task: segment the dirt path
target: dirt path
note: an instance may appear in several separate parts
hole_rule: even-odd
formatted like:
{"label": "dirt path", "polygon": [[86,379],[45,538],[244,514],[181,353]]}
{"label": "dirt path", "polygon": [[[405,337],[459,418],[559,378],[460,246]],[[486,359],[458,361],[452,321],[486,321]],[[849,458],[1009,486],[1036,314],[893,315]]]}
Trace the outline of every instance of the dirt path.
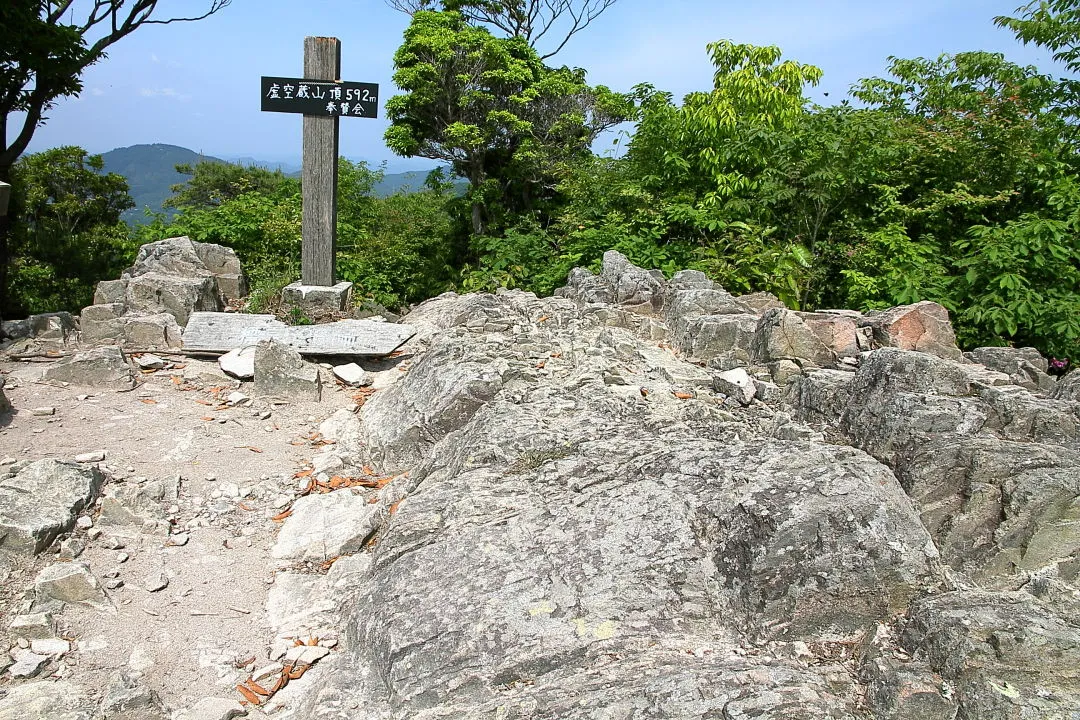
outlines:
{"label": "dirt path", "polygon": [[[272,518],[287,508],[299,492],[296,476],[319,449],[318,425],[338,409],[355,406],[352,393],[336,386],[324,387],[322,403],[272,404],[262,399],[232,407],[224,401],[237,386],[220,373],[215,363],[175,359],[184,366],[141,376],[142,386],[130,392],[38,384],[42,364],[3,363],[7,394],[17,411],[0,424],[0,457],[5,460],[71,459],[82,453],[104,451],[105,493],[165,488],[160,500],[140,510],[134,524],[107,525],[99,503],[92,514],[94,528],[74,530],[74,545],[86,544],[79,557],[106,586],[116,609],[115,615],[69,604],[58,617],[59,635],[73,641],[74,652],[50,664],[43,675],[67,678],[99,697],[117,670],[141,672],[141,683],[158,693],[170,709],[184,708],[207,696],[240,698],[233,688],[254,667],[267,664],[273,637],[264,608],[278,568],[269,555],[279,524]],[[9,567],[0,589],[0,642],[16,646],[6,634],[11,617],[28,609],[24,591],[32,586],[36,571],[58,558],[48,552],[21,567]],[[35,414],[32,409],[52,407],[56,414]],[[150,591],[165,578],[166,588]],[[0,692],[10,680],[0,678]]]}

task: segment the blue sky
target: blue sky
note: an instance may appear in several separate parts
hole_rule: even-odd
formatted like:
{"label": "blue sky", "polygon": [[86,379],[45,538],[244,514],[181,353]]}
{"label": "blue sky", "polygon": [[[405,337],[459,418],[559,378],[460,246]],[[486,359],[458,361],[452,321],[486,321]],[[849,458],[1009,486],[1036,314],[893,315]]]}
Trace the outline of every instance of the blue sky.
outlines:
{"label": "blue sky", "polygon": [[[82,96],[60,102],[34,137],[31,152],[69,143],[96,153],[139,143],[170,143],[224,158],[248,156],[271,162],[299,162],[302,118],[298,115],[259,112],[260,75],[301,76],[303,36],[330,35],[342,40],[342,80],[380,83],[383,99],[392,95],[392,58],[409,18],[376,0],[235,0],[230,7],[203,22],[144,27],[113,46],[107,59],[86,72]],[[709,0],[618,0],[595,24],[573,38],[554,61],[588,69],[590,82],[621,90],[646,81],[677,96],[710,88],[712,72],[705,50],[706,43],[724,38],[738,42],[779,45],[787,57],[823,68],[823,83],[809,94],[817,101],[839,101],[858,78],[884,74],[888,56],[911,57],[978,49],[1004,52],[1009,59],[1054,71],[1044,52],[1018,44],[1009,32],[993,27],[992,16],[1013,13],[1021,0],[773,0],[769,2]],[[433,166],[431,160],[402,161],[387,150],[381,140],[386,124],[382,118],[341,120],[341,154],[375,162],[390,160],[390,170]],[[159,14],[195,14],[207,4],[204,0],[161,0]]]}

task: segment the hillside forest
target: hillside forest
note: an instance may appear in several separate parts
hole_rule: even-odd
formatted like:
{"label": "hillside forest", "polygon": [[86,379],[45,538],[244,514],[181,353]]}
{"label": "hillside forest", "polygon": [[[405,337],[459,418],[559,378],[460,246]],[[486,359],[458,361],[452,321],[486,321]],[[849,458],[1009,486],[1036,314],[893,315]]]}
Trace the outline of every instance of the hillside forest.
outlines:
{"label": "hillside forest", "polygon": [[[521,288],[549,295],[575,266],[597,268],[603,252],[616,248],[638,265],[665,271],[698,268],[732,292],[772,291],[793,309],[843,307],[867,310],[931,299],[950,309],[961,344],[1034,346],[1052,357],[1080,359],[1080,81],[1015,64],[1000,54],[978,50],[933,58],[890,59],[889,74],[856,82],[847,98],[829,107],[809,103],[804,93],[821,79],[821,69],[784,57],[780,49],[719,40],[706,48],[715,82],[680,99],[644,83],[624,93],[588,84],[586,70],[559,66],[532,45],[530,37],[478,19],[465,2],[415,10],[395,57],[397,95],[386,103],[388,147],[400,155],[430,158],[452,167],[452,174],[435,171],[419,191],[374,197],[380,169],[342,160],[339,171],[338,275],[356,284],[357,294],[395,310],[443,292]],[[236,248],[255,290],[249,310],[266,309],[280,287],[299,278],[301,207],[299,180],[256,167],[207,162],[183,168],[187,178],[165,203],[177,212],[130,229],[119,216],[132,205],[123,176],[101,172],[101,159],[69,146],[24,156],[12,167],[12,231],[4,317],[87,306],[96,280],[114,277],[130,263],[139,244],[179,234]],[[1013,31],[1018,41],[1047,47],[1071,75],[1080,69],[1080,0],[1044,0],[1017,9],[1015,16],[986,19]],[[464,194],[454,188],[455,176],[468,182]]]}

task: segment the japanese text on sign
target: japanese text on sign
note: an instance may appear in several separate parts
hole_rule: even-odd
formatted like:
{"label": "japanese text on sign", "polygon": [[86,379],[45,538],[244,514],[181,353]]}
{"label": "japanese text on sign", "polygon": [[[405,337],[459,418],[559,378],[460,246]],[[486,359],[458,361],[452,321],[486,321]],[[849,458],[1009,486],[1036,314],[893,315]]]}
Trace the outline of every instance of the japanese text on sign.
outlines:
{"label": "japanese text on sign", "polygon": [[294,78],[262,77],[261,88],[262,95],[261,110],[265,111],[299,113],[319,116],[376,118],[378,111],[378,85],[373,83],[318,81]]}

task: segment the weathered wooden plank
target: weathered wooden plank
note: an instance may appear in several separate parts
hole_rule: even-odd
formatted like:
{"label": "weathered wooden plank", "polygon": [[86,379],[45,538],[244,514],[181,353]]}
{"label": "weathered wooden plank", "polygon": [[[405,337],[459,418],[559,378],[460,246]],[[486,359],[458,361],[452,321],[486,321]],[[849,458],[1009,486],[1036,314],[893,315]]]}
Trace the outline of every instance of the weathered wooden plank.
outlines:
{"label": "weathered wooden plank", "polygon": [[[304,285],[331,286],[335,283],[336,222],[336,203],[339,142],[338,117],[304,115],[303,120],[302,204],[303,209],[301,274]],[[304,78],[315,80],[338,80],[340,76],[341,45],[337,38],[323,37],[306,37],[304,43]]]}
{"label": "weathered wooden plank", "polygon": [[197,312],[192,314],[183,334],[183,351],[191,353],[221,353],[255,344],[261,340],[274,339],[284,342],[306,355],[386,356],[416,333],[411,326],[365,320],[344,320],[323,325],[289,326],[277,320],[271,315],[251,315],[231,313]]}

